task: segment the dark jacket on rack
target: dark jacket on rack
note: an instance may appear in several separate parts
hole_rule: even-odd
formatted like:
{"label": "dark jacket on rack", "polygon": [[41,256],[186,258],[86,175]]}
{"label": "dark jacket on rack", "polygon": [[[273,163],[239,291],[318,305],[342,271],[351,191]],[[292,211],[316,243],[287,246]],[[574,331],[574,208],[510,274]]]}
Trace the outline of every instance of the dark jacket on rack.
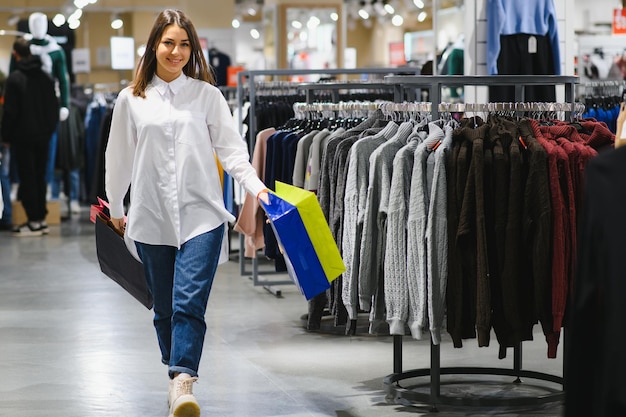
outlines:
{"label": "dark jacket on rack", "polygon": [[83,120],[79,108],[71,104],[69,108],[69,117],[65,120],[59,123],[58,133],[57,152],[55,168],[60,170],[69,171],[81,168],[83,166],[84,158],[85,128]]}
{"label": "dark jacket on rack", "polygon": [[550,180],[548,168],[548,153],[535,137],[532,125],[530,120],[523,120],[518,124],[520,136],[527,158],[527,170],[525,187],[523,193],[522,224],[522,235],[523,249],[520,253],[522,257],[521,264],[527,266],[533,287],[533,294],[534,300],[533,311],[534,315],[541,325],[548,344],[548,357],[555,358],[558,340],[553,338],[552,323],[552,280],[551,276],[552,254],[552,204],[550,190]]}
{"label": "dark jacket on rack", "polygon": [[626,194],[620,191],[626,187],[626,147],[599,154],[586,168],[586,181],[579,227],[579,249],[573,299],[568,310],[568,354],[564,362],[565,390],[565,417],[602,416],[626,416],[626,385],[623,378],[626,373],[626,363],[621,360],[626,339],[622,330],[626,315],[626,282],[624,278],[625,260],[623,251],[626,246],[626,223],[623,213],[626,202]]}
{"label": "dark jacket on rack", "polygon": [[457,242],[457,233],[460,222],[460,211],[463,204],[463,198],[468,176],[469,162],[471,158],[472,144],[464,139],[465,131],[472,128],[474,122],[482,124],[482,120],[478,118],[460,120],[461,127],[453,132],[453,147],[447,160],[448,210],[448,281],[446,294],[447,314],[447,329],[452,338],[454,347],[458,348],[462,347],[462,339],[476,338],[475,327],[476,310],[474,297],[467,297],[463,294],[476,294],[475,282],[468,279],[468,275],[462,264],[460,247]]}
{"label": "dark jacket on rack", "polygon": [[462,261],[470,280],[475,281],[476,291],[476,327],[479,347],[488,346],[490,341],[491,321],[491,296],[486,225],[493,221],[493,218],[486,218],[485,203],[484,153],[485,139],[490,126],[486,124],[472,130],[466,130],[464,139],[472,143],[472,152],[468,174],[468,179],[459,218],[459,228],[457,232],[457,243],[462,254]]}
{"label": "dark jacket on rack", "polygon": [[55,94],[54,81],[41,68],[42,64],[39,56],[32,55],[17,62],[16,69],[7,77],[4,94],[5,100],[3,108],[3,120],[1,134],[3,141],[17,145],[28,145],[29,141],[49,140],[57,126],[59,118],[59,102]]}
{"label": "dark jacket on rack", "polygon": [[527,278],[531,275],[519,254],[524,251],[522,241],[522,221],[524,186],[526,178],[517,122],[503,117],[492,117],[490,121],[491,126],[489,138],[494,144],[494,153],[495,169],[493,177],[494,189],[493,197],[495,209],[495,227],[489,240],[492,244],[491,248],[497,258],[497,263],[491,270],[493,325],[500,347],[499,358],[506,357],[506,348],[526,340],[532,340],[532,328],[535,322],[532,304],[532,281]]}

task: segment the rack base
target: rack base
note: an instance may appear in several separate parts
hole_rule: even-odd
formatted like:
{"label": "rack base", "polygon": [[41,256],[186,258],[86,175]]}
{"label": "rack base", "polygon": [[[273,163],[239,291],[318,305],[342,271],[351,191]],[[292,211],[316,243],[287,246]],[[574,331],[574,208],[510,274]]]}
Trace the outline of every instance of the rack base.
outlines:
{"label": "rack base", "polygon": [[[410,388],[401,386],[400,382],[411,378],[429,377],[432,369],[426,368],[391,374],[384,378],[383,387],[388,400],[396,402],[403,400],[413,403],[430,404],[432,412],[437,412],[440,405],[481,407],[510,407],[533,406],[541,405],[553,402],[560,402],[564,400],[563,383],[564,378],[540,372],[521,370],[484,367],[442,367],[439,375],[478,375],[509,376],[517,378],[508,384],[523,384],[521,377],[555,383],[561,386],[560,390],[549,388],[551,387],[533,385],[533,388],[544,390],[546,394],[538,395],[534,392],[532,396],[518,395],[504,397],[443,395],[439,392],[432,392],[430,380],[423,384],[416,384]],[[444,385],[472,383],[469,381],[461,381],[455,380],[437,385],[435,390]],[[500,386],[507,383],[499,381]]]}

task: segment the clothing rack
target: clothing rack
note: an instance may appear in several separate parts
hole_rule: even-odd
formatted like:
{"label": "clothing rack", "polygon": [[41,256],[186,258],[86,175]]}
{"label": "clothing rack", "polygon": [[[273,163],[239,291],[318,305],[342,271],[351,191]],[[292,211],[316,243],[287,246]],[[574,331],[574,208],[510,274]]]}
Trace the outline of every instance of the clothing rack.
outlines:
{"label": "clothing rack", "polygon": [[[256,108],[254,100],[258,86],[267,87],[267,85],[257,83],[256,78],[261,76],[274,78],[279,77],[286,77],[294,75],[311,75],[315,74],[340,76],[357,75],[361,76],[365,74],[373,76],[377,75],[383,77],[389,74],[418,73],[418,69],[402,68],[358,68],[356,69],[320,69],[298,70],[254,70],[242,71],[237,74],[237,94],[239,105],[239,120],[243,120],[242,108],[245,100],[245,95],[244,90],[246,90],[250,101],[250,117],[248,133],[249,135],[250,152],[252,153],[254,146],[256,126],[255,113]],[[333,83],[305,83],[298,82],[294,83],[289,83],[294,87],[304,90],[327,89],[332,88]],[[359,83],[343,83],[341,88],[346,88],[353,89],[357,87],[363,89],[368,87],[366,82]],[[278,84],[278,88],[285,88],[286,82],[282,81]]]}
{"label": "clothing rack", "polygon": [[[438,405],[488,406],[513,406],[542,404],[562,400],[564,396],[563,391],[554,392],[543,396],[521,396],[513,398],[463,398],[441,395],[441,375],[495,375],[516,377],[514,383],[521,383],[521,377],[551,382],[563,385],[563,378],[545,373],[522,370],[522,347],[521,342],[514,347],[513,369],[490,367],[441,367],[440,345],[431,343],[430,368],[402,371],[402,346],[403,336],[393,335],[393,373],[384,378],[383,386],[388,398],[409,400],[408,401],[431,405],[432,411],[436,412]],[[416,97],[416,93],[423,89],[428,89],[432,104],[431,112],[433,121],[439,119],[441,99],[441,89],[445,86],[515,86],[515,102],[524,102],[524,87],[534,85],[565,85],[565,100],[572,105],[568,110],[576,109],[574,93],[578,78],[574,76],[515,76],[501,75],[499,76],[386,76],[385,82],[395,85],[395,101],[399,102]],[[405,379],[430,376],[429,392],[420,392],[402,387],[399,383]]]}
{"label": "clothing rack", "polygon": [[383,92],[388,92],[393,93],[393,86],[382,82],[365,82],[361,81],[359,82],[335,82],[313,83],[306,83],[299,86],[300,89],[305,91],[307,104],[315,101],[314,92],[325,91],[330,92],[332,102],[340,102],[340,90],[377,90]]}
{"label": "clothing rack", "polygon": [[[242,71],[237,74],[238,119],[240,123],[240,133],[243,133],[243,109],[246,93],[250,100],[248,132],[249,153],[253,154],[256,136],[256,121],[255,117],[256,107],[255,98],[258,87],[284,89],[289,85],[293,88],[305,90],[310,94],[313,90],[326,89],[366,89],[372,86],[390,89],[394,87],[381,83],[373,84],[368,82],[335,84],[326,82],[322,83],[300,83],[286,82],[278,79],[294,75],[308,75],[319,74],[332,76],[365,75],[383,77],[389,74],[395,74],[418,73],[417,69],[413,70],[409,68],[359,68],[355,69],[327,69],[293,70],[252,70]],[[276,274],[272,271],[260,271],[258,267],[258,260],[256,256],[252,258],[252,271],[247,271],[245,267],[244,248],[244,237],[240,234],[239,249],[240,275],[251,275],[253,285],[263,287],[271,293],[278,297],[282,296],[282,292],[274,286],[294,284],[291,280],[273,280],[259,279],[259,275]],[[264,80],[261,85],[257,82],[256,78],[261,76],[271,78],[273,83],[269,84]],[[311,99],[311,95],[307,95],[307,100]]]}
{"label": "clothing rack", "polygon": [[621,96],[626,88],[626,80],[606,80],[604,81],[589,81],[584,83],[580,83],[578,86],[579,97],[583,97],[591,95],[597,95],[598,93],[604,95],[617,95]]}

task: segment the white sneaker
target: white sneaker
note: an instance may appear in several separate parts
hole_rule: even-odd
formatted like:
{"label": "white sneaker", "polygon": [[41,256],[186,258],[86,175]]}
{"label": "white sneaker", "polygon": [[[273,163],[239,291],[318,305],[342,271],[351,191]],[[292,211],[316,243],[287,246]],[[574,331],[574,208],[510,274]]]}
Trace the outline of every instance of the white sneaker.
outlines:
{"label": "white sneaker", "polygon": [[169,401],[170,412],[169,417],[200,417],[200,407],[192,392],[193,384],[197,381],[198,377],[192,377],[188,374],[182,373],[170,381],[169,394]]}
{"label": "white sneaker", "polygon": [[70,210],[71,214],[80,214],[81,210],[81,208],[79,202],[75,200],[72,200],[70,203]]}

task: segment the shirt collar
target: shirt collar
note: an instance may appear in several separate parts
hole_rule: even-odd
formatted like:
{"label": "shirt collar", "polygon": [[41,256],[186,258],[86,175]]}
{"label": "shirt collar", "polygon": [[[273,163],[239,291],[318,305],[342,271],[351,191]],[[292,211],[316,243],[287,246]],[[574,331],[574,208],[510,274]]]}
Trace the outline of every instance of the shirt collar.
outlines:
{"label": "shirt collar", "polygon": [[181,90],[187,80],[187,76],[182,72],[179,77],[169,83],[165,81],[160,78],[155,74],[153,77],[152,82],[153,85],[161,95],[165,95],[168,90],[168,86],[174,95],[175,95]]}

